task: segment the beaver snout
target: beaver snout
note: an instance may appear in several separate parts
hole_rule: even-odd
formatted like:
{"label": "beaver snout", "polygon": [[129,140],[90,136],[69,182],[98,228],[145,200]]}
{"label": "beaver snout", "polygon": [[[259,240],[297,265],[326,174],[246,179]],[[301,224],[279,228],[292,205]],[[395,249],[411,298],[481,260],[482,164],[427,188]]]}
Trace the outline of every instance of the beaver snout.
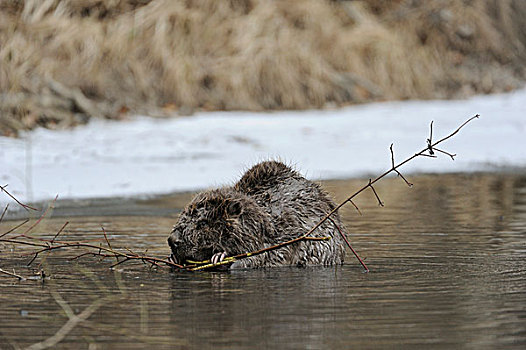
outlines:
{"label": "beaver snout", "polygon": [[178,247],[180,247],[182,242],[181,242],[179,238],[180,236],[180,232],[175,230],[170,234],[170,235],[168,238],[168,243],[173,253],[176,253]]}
{"label": "beaver snout", "polygon": [[180,240],[178,240],[178,236],[172,233],[168,238],[168,243],[170,247],[171,251],[171,257],[170,255],[171,260],[175,263],[180,264],[184,263],[184,259],[182,259],[181,255],[182,245]]}
{"label": "beaver snout", "polygon": [[168,243],[172,251],[174,251],[177,244],[176,245],[175,239],[171,234],[168,238]]}

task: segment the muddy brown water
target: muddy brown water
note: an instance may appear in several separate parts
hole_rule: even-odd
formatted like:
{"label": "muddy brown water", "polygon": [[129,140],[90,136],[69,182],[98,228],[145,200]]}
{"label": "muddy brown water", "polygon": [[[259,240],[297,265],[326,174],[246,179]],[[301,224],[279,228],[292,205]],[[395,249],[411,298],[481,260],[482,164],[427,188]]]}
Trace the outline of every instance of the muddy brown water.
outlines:
{"label": "muddy brown water", "polygon": [[[400,179],[387,179],[376,187],[386,206],[379,208],[372,193],[366,192],[356,201],[364,215],[360,217],[352,207],[342,211],[354,247],[366,260],[371,272],[367,274],[349,253],[345,265],[339,267],[278,268],[217,273],[212,272],[186,273],[150,269],[140,264],[122,264],[118,270],[107,269],[112,261],[87,258],[72,262],[66,259],[79,253],[70,251],[56,252],[36,260],[31,269],[24,266],[30,257],[20,257],[31,249],[1,243],[0,267],[30,277],[39,263],[50,278],[20,281],[0,275],[0,349],[14,349],[45,341],[54,348],[103,349],[136,349],[154,346],[158,349],[241,349],[254,348],[287,349],[412,348],[466,348],[470,349],[525,348],[526,341],[526,176],[519,174],[466,174],[411,177],[416,186],[409,190]],[[34,228],[35,235],[51,238],[66,220],[71,221],[62,239],[80,240],[101,237],[101,225],[105,227],[114,247],[124,247],[162,257],[168,254],[166,237],[179,211],[192,194],[181,194],[146,200],[108,200],[58,203],[53,215]],[[364,180],[328,181],[322,185],[340,200],[364,184]],[[17,223],[17,219],[0,223],[0,233]],[[93,312],[80,323],[71,314],[81,317]]]}

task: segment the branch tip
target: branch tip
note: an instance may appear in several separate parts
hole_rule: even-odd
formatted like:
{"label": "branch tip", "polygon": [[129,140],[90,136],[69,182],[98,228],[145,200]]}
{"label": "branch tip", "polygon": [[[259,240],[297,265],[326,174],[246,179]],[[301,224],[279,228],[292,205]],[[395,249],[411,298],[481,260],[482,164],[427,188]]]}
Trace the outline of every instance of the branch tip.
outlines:
{"label": "branch tip", "polygon": [[338,224],[331,218],[328,219],[333,223],[333,224],[336,228],[347,245],[353,253],[363,267],[366,273],[370,271],[363,261],[355,251],[343,232]]}
{"label": "branch tip", "polygon": [[378,205],[383,207],[384,205],[384,204],[380,199],[380,198],[377,193],[373,186],[372,185],[372,181],[373,180],[369,179],[369,183],[368,185],[372,190],[378,202]]}

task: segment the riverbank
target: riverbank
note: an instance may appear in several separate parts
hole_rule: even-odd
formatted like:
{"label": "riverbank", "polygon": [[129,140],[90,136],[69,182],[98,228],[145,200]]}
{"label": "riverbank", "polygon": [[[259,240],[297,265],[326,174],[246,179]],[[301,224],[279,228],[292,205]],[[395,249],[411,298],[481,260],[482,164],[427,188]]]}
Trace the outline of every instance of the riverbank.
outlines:
{"label": "riverbank", "polygon": [[426,1],[264,1],[258,0],[224,1],[207,0],[191,1],[144,0],[92,1],[0,1],[0,135],[16,136],[20,131],[40,126],[52,129],[63,129],[86,123],[92,118],[120,119],[139,114],[159,116],[186,115],[201,111],[234,110],[256,111],[275,110],[304,110],[386,100],[463,98],[477,94],[498,93],[520,88],[526,77],[526,3],[520,0]]}
{"label": "riverbank", "polygon": [[434,120],[434,134],[437,139],[450,133],[464,121],[477,113],[482,116],[442,145],[444,149],[457,154],[455,161],[441,154],[437,159],[419,158],[402,167],[404,174],[485,171],[523,169],[526,165],[526,119],[526,89],[507,94],[474,97],[468,100],[391,102],[354,106],[334,110],[272,113],[220,112],[197,113],[194,117],[155,119],[137,116],[124,121],[96,120],[72,130],[54,131],[40,128],[23,134],[17,139],[0,137],[0,181],[22,201],[50,200],[58,194],[63,199],[151,196],[173,192],[187,191],[233,183],[249,167],[260,160],[278,158],[293,165],[310,179],[334,179],[377,175],[389,168],[391,163],[389,147],[393,142],[396,160],[400,161],[425,147],[430,121]]}

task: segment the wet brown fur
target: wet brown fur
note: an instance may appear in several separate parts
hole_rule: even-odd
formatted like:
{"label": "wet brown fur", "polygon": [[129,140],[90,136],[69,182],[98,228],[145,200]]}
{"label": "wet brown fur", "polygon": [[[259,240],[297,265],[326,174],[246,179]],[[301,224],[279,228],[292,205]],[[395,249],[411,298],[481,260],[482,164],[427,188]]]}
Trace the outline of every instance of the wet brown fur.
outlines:
{"label": "wet brown fur", "polygon": [[[213,254],[224,252],[229,256],[257,250],[298,237],[306,233],[328,212],[334,208],[334,203],[321,188],[284,164],[276,161],[266,161],[256,165],[246,172],[234,186],[200,192],[184,209],[168,240],[175,260],[180,263],[190,260],[200,261],[210,259]],[[286,265],[330,265],[343,263],[344,257],[343,241],[333,223],[325,222],[311,236],[332,236],[331,241],[303,242],[260,255],[241,260],[233,264],[232,268],[275,266]],[[340,228],[344,229],[339,217],[336,213],[333,218]]]}

